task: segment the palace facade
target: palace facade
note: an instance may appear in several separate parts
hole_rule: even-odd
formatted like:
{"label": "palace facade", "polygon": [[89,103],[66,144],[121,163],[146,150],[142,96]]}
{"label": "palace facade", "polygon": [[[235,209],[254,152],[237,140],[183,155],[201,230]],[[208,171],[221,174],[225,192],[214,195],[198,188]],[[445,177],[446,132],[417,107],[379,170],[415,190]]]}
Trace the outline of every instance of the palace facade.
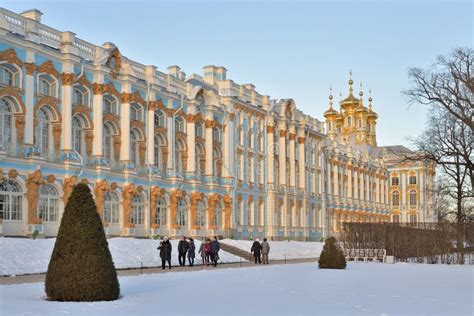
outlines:
{"label": "palace facade", "polygon": [[253,84],[239,84],[227,78],[225,67],[205,66],[202,75],[187,75],[177,66],[169,66],[166,73],[151,65],[143,65],[124,56],[112,42],[97,46],[78,38],[71,32],[62,32],[41,23],[42,12],[31,10],[19,14],[0,8],[0,233],[6,236],[39,234],[53,237],[57,232],[63,211],[74,185],[80,182],[88,183],[92,191],[107,234],[113,236],[191,235],[196,236],[219,235],[233,238],[266,237],[278,239],[318,240],[323,236],[337,233],[342,222],[432,221],[436,219],[431,206],[434,167],[419,163],[407,163],[397,154],[402,147],[376,147],[376,115],[372,108],[372,99],[364,106],[362,90],[358,98],[353,96],[352,78],[349,83],[349,96],[340,102],[340,110],[334,110],[332,95],[329,110],[324,113],[325,123],[309,116],[298,109],[293,99],[274,100],[257,92]]}

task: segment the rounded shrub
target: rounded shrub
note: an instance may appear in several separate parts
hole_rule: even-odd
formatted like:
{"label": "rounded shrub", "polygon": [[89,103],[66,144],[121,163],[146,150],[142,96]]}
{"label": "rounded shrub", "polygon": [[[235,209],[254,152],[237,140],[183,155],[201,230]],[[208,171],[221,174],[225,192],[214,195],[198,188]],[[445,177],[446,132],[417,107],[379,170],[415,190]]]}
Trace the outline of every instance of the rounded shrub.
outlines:
{"label": "rounded shrub", "polygon": [[345,269],[346,265],[346,261],[344,256],[342,250],[338,244],[336,238],[330,237],[325,240],[325,244],[322,251],[318,262],[319,264],[319,268],[324,269]]}
{"label": "rounded shrub", "polygon": [[120,288],[115,268],[105,235],[102,223],[88,185],[84,184],[77,184],[74,189],[64,212],[52,255],[46,275],[45,288],[48,299],[58,301],[109,301],[118,299],[120,294]]}

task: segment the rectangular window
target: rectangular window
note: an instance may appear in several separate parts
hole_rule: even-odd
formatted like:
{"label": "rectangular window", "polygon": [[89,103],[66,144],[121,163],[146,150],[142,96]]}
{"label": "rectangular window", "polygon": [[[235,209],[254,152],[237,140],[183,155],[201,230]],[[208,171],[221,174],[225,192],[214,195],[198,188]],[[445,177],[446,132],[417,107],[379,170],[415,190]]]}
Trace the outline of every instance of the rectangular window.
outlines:
{"label": "rectangular window", "polygon": [[393,186],[397,185],[398,187],[399,183],[399,178],[397,177],[392,177],[391,181],[392,185]]}
{"label": "rectangular window", "polygon": [[417,222],[417,215],[410,215],[410,224],[416,224]]}
{"label": "rectangular window", "polygon": [[414,185],[417,183],[417,179],[416,176],[410,176],[409,179],[409,183],[410,185]]}

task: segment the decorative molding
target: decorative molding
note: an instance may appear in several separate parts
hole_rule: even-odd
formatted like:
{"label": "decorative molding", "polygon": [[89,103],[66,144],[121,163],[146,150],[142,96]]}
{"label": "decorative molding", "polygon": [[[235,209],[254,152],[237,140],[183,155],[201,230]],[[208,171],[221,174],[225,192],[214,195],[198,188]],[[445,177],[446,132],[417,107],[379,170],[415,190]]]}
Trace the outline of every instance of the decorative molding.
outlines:
{"label": "decorative molding", "polygon": [[274,133],[275,129],[275,127],[273,126],[268,126],[266,127],[267,133]]}
{"label": "decorative molding", "polygon": [[[77,84],[88,87],[90,89],[91,89],[93,85],[92,84],[86,77],[87,76],[83,75],[75,79],[74,83]],[[101,93],[96,93],[99,94],[103,94]],[[95,92],[94,94],[96,94]]]}
{"label": "decorative molding", "polygon": [[75,76],[73,73],[62,73],[61,76],[61,81],[63,86],[72,86],[73,82],[74,82]]}
{"label": "decorative molding", "polygon": [[53,63],[50,59],[39,66],[37,70],[38,73],[43,73],[54,77],[58,80],[60,80],[60,76]]}
{"label": "decorative molding", "polygon": [[41,219],[37,215],[37,207],[39,199],[39,187],[46,182],[43,178],[40,170],[37,170],[33,173],[28,175],[27,180],[26,178],[25,184],[27,188],[26,197],[28,204],[28,224],[41,224]]}
{"label": "decorative molding", "polygon": [[8,172],[8,177],[12,179],[16,179],[17,178],[19,174],[17,170],[15,169],[10,169]]}
{"label": "decorative molding", "polygon": [[279,131],[280,137],[286,137],[287,135],[287,131],[285,130],[281,130]]}
{"label": "decorative molding", "polygon": [[33,76],[37,69],[37,66],[33,63],[25,63],[26,74]]}
{"label": "decorative molding", "polygon": [[62,199],[65,207],[67,205],[69,198],[74,188],[77,183],[77,177],[74,175],[68,178],[64,178],[63,185],[62,184],[63,193],[63,197]]}
{"label": "decorative molding", "polygon": [[105,91],[105,85],[103,84],[94,82],[92,86],[93,94],[96,95],[103,95],[103,94]]}
{"label": "decorative molding", "polygon": [[118,48],[116,48],[111,51],[109,56],[105,64],[106,66],[111,68],[111,73],[110,71],[111,76],[115,79],[117,78],[121,68],[122,64],[122,56]]}
{"label": "decorative molding", "polygon": [[298,137],[298,144],[304,144],[305,142],[305,137]]}
{"label": "decorative molding", "polygon": [[134,227],[134,224],[130,222],[130,219],[132,210],[131,205],[132,207],[132,202],[133,196],[139,194],[138,188],[132,183],[129,184],[124,186],[123,189],[122,195],[123,199],[122,203],[123,209],[123,221],[124,225],[122,225],[126,228],[130,228]]}
{"label": "decorative molding", "polygon": [[156,204],[157,200],[161,198],[165,195],[166,191],[164,188],[160,188],[159,186],[152,186],[150,190],[150,205],[151,223],[151,227],[156,229],[159,225],[155,224],[156,218],[156,211],[155,213]]}
{"label": "decorative molding", "polygon": [[26,108],[24,103],[20,92],[19,89],[15,88],[11,86],[0,87],[0,96],[6,96],[14,99],[18,104],[21,110],[21,113],[24,114],[26,113]]}
{"label": "decorative molding", "polygon": [[294,133],[289,133],[289,140],[293,140],[293,142],[296,138],[296,134]]}
{"label": "decorative molding", "polygon": [[106,193],[110,191],[112,187],[110,187],[105,179],[96,182],[94,189],[95,201],[98,213],[100,217],[103,222],[103,209],[105,201],[105,197]]}
{"label": "decorative molding", "polygon": [[0,61],[5,61],[10,64],[15,64],[22,69],[23,63],[20,58],[16,55],[16,51],[12,48],[9,48],[0,53]]}
{"label": "decorative molding", "polygon": [[166,111],[166,109],[162,101],[163,100],[156,100],[154,101],[149,101],[147,107],[149,111],[154,111],[158,109],[165,111]]}

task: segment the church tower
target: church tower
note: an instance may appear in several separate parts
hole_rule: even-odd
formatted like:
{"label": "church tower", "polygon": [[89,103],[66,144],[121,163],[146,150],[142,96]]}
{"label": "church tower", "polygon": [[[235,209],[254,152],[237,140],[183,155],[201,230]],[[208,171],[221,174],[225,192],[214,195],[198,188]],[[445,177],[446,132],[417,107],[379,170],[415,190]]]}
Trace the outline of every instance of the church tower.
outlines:
{"label": "church tower", "polygon": [[344,99],[339,102],[340,108],[339,112],[333,109],[333,99],[332,92],[329,97],[330,101],[330,108],[323,114],[326,120],[328,136],[332,139],[339,138],[343,143],[354,142],[357,144],[368,144],[372,146],[376,146],[376,124],[378,116],[372,109],[372,99],[370,89],[369,92],[369,108],[365,107],[363,103],[363,98],[362,83],[360,86],[359,98],[354,96],[353,87],[352,73],[350,73],[349,86],[349,95]]}

